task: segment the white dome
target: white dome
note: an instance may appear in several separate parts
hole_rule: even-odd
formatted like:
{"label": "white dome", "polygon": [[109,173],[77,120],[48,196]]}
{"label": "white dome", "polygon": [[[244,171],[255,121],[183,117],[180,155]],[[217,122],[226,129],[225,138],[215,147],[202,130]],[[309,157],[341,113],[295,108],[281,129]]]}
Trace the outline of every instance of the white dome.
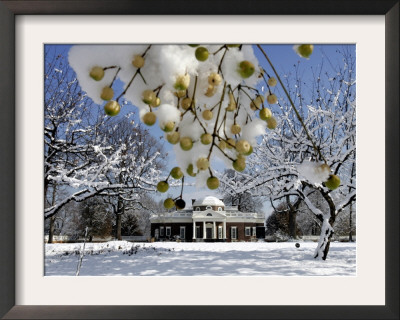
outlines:
{"label": "white dome", "polygon": [[208,206],[206,205],[215,206],[224,206],[224,203],[219,199],[215,197],[211,196],[207,196],[207,197],[200,199],[196,200],[193,204],[193,206]]}

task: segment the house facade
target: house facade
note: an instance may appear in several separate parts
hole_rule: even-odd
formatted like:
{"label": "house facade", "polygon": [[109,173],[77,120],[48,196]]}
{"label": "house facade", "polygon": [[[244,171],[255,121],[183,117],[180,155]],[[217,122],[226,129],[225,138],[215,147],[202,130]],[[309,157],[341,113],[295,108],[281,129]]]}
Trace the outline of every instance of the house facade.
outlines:
{"label": "house facade", "polygon": [[177,211],[155,214],[150,217],[151,227],[151,237],[158,241],[177,239],[181,241],[225,241],[229,242],[236,241],[251,241],[258,238],[265,238],[264,220],[265,220],[264,214],[258,213],[247,213],[239,211],[238,207],[225,207],[224,203],[219,199],[211,196],[206,197],[198,200],[192,200],[192,207],[187,209]]}

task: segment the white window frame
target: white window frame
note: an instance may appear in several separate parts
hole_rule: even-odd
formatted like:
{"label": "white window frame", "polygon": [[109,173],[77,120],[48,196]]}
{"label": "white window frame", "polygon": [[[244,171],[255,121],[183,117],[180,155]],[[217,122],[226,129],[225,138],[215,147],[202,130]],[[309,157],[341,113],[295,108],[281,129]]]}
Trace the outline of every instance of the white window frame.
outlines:
{"label": "white window frame", "polygon": [[212,206],[206,206],[206,210],[212,209]]}
{"label": "white window frame", "polygon": [[218,211],[222,211],[222,207],[218,207]]}
{"label": "white window frame", "polygon": [[254,227],[256,226],[252,227],[252,234],[255,238],[256,234],[256,227]]}
{"label": "white window frame", "polygon": [[154,235],[155,239],[158,239],[159,237],[159,229],[155,229],[155,231]]}
{"label": "white window frame", "polygon": [[[236,240],[237,238],[237,228],[236,226],[232,226],[231,229],[231,239]],[[234,235],[235,237],[232,236]]]}
{"label": "white window frame", "polygon": [[164,227],[162,226],[160,226],[160,237],[164,237],[165,236]]}
{"label": "white window frame", "polygon": [[196,207],[196,211],[200,211],[200,207]]}
{"label": "white window frame", "polygon": [[170,237],[171,235],[171,227],[169,226],[166,227],[166,233],[165,231],[166,237]]}
{"label": "white window frame", "polygon": [[218,226],[218,239],[222,239],[223,237],[223,227],[222,226]]}
{"label": "white window frame", "polygon": [[245,236],[251,236],[251,227],[245,227]]}
{"label": "white window frame", "polygon": [[[186,235],[186,229],[185,231],[186,227],[184,226],[180,226],[180,235],[179,233],[180,239],[185,239]],[[183,231],[183,238],[182,235],[182,229]]]}

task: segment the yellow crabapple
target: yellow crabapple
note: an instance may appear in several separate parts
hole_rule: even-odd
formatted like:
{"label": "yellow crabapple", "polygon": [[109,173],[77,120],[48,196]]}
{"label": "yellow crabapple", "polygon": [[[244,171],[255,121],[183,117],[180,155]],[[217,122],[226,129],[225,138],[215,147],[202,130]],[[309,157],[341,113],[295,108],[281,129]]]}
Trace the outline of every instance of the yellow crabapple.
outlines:
{"label": "yellow crabapple", "polygon": [[254,73],[255,69],[254,64],[249,61],[246,60],[239,63],[238,71],[241,77],[244,78],[249,78]]}
{"label": "yellow crabapple", "polygon": [[209,167],[209,160],[206,158],[199,158],[196,163],[198,169],[201,170],[207,170]]}
{"label": "yellow crabapple", "polygon": [[325,186],[331,190],[334,190],[339,187],[340,183],[341,182],[339,177],[337,175],[331,174],[330,175],[327,181],[325,181]]}
{"label": "yellow crabapple", "polygon": [[166,209],[170,209],[174,207],[175,205],[175,203],[172,198],[168,198],[166,199],[165,199],[163,204]]}
{"label": "yellow crabapple", "polygon": [[204,110],[202,114],[203,119],[207,120],[211,120],[213,116],[213,114],[211,110]]}
{"label": "yellow crabapple", "polygon": [[167,141],[172,144],[177,144],[180,140],[180,133],[176,131],[172,132],[168,134],[167,135]]}
{"label": "yellow crabapple", "polygon": [[149,104],[150,105],[156,98],[156,93],[154,91],[150,90],[144,90],[142,93],[142,100],[145,104]]}
{"label": "yellow crabapple", "polygon": [[157,190],[160,192],[164,193],[169,189],[169,185],[167,181],[161,181],[159,182],[158,182],[157,186]]}
{"label": "yellow crabapple", "polygon": [[173,167],[175,168],[171,169],[170,174],[174,179],[181,179],[183,177],[183,173],[180,167]]}
{"label": "yellow crabapple", "polygon": [[212,139],[212,135],[208,133],[205,133],[201,135],[201,139],[200,139],[202,144],[208,145],[208,144],[212,143],[213,137]]}
{"label": "yellow crabapple", "polygon": [[207,180],[207,187],[212,190],[217,189],[219,186],[219,179],[215,177],[209,177]]}
{"label": "yellow crabapple", "polygon": [[272,87],[276,86],[277,85],[277,81],[276,78],[272,77],[271,76],[268,80],[268,85]]}
{"label": "yellow crabapple", "polygon": [[183,90],[187,90],[188,86],[189,88],[190,80],[190,75],[188,74],[183,74],[185,75],[181,75],[177,76],[174,86],[175,89],[179,91]]}
{"label": "yellow crabapple", "polygon": [[207,60],[209,56],[209,52],[207,48],[203,47],[198,47],[195,51],[195,56],[197,60],[201,61],[205,61]]}
{"label": "yellow crabapple", "polygon": [[193,142],[191,138],[189,137],[182,137],[180,140],[180,145],[182,149],[186,151],[190,150],[193,146]]}
{"label": "yellow crabapple", "polygon": [[274,94],[269,94],[267,97],[267,102],[270,104],[276,104],[278,100],[276,95]]}
{"label": "yellow crabapple", "polygon": [[120,111],[120,107],[119,103],[113,100],[108,102],[107,102],[104,108],[105,113],[109,116],[114,116],[118,115]]}
{"label": "yellow crabapple", "polygon": [[96,81],[99,81],[103,79],[104,75],[104,69],[102,67],[98,66],[94,66],[90,71],[89,76]]}
{"label": "yellow crabapple", "polygon": [[113,98],[114,94],[114,90],[110,87],[107,86],[103,88],[101,94],[101,99],[107,101],[111,100]]}
{"label": "yellow crabapple", "polygon": [[250,143],[246,140],[239,140],[236,144],[236,149],[240,154],[244,154],[249,152],[250,148]]}
{"label": "yellow crabapple", "polygon": [[153,124],[155,123],[157,118],[156,117],[155,113],[151,112],[148,112],[142,116],[144,117],[142,118],[143,122],[144,123],[149,126],[155,125]]}
{"label": "yellow crabapple", "polygon": [[264,109],[261,109],[259,114],[260,118],[260,119],[265,120],[266,120],[272,116],[272,114],[271,110],[267,108],[262,108]]}
{"label": "yellow crabapple", "polygon": [[272,116],[266,119],[267,124],[267,128],[271,129],[272,130],[276,128],[277,126],[277,122],[275,118],[275,117]]}
{"label": "yellow crabapple", "polygon": [[132,65],[137,68],[141,68],[143,67],[145,63],[145,59],[140,55],[135,55],[133,60],[132,61]]}

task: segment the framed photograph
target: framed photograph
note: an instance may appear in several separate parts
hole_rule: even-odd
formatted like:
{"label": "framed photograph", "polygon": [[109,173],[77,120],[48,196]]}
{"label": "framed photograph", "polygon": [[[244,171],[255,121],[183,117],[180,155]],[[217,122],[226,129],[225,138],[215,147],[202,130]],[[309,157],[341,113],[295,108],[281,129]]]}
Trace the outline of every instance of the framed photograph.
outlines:
{"label": "framed photograph", "polygon": [[[314,318],[357,319],[399,319],[398,195],[399,95],[399,46],[398,39],[399,1],[393,1],[285,1],[264,1],[244,3],[237,1],[203,1],[199,4],[176,1],[118,1],[0,1],[0,38],[5,45],[0,47],[0,90],[4,112],[0,118],[3,134],[0,138],[1,151],[0,252],[0,315],[6,319],[56,318],[137,319],[149,318],[170,319],[305,319]],[[357,166],[357,229],[356,273],[350,276],[314,277],[291,276],[286,277],[214,276],[193,277],[171,276],[67,277],[59,276],[48,277],[44,271],[43,223],[43,79],[45,46],[65,44],[140,44],[188,43],[299,44],[304,42],[319,44],[341,43],[355,45],[357,58]],[[177,232],[183,237],[223,238],[227,228],[231,239],[256,235],[256,225],[240,231],[235,227],[228,228],[217,221],[206,226],[205,222],[181,227]],[[158,224],[157,237],[171,235],[171,229],[162,229]],[[80,53],[77,59],[91,58]],[[205,60],[203,53],[195,58]],[[246,69],[241,77],[248,77]]]}

